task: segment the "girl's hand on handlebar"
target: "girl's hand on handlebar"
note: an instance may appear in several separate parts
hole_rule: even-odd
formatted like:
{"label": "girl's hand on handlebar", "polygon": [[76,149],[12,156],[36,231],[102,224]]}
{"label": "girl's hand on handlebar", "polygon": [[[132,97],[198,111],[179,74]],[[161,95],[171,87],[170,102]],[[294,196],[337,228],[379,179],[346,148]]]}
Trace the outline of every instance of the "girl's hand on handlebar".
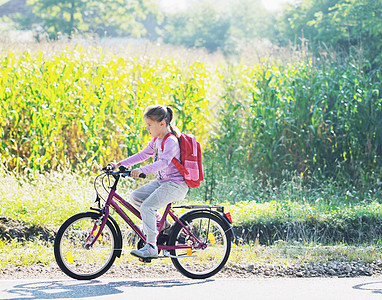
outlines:
{"label": "girl's hand on handlebar", "polygon": [[131,171],[130,176],[134,178],[139,178],[139,175],[143,173],[141,170],[142,169],[135,169]]}
{"label": "girl's hand on handlebar", "polygon": [[121,164],[120,163],[116,163],[112,162],[113,163],[110,163],[106,166],[109,167],[110,167],[110,169],[114,170],[118,168]]}

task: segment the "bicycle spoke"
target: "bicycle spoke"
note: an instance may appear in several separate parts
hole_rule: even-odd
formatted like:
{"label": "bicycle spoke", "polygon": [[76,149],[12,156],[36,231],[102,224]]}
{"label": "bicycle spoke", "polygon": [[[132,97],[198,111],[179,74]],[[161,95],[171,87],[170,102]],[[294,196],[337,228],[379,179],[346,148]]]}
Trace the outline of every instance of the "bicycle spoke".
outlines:
{"label": "bicycle spoke", "polygon": [[[215,217],[208,213],[201,212],[186,220],[187,227],[192,233],[195,236],[196,240],[191,236],[187,234],[183,228],[179,228],[178,232],[172,238],[170,242],[176,245],[187,245],[191,246],[191,249],[179,249],[172,251],[177,257],[173,258],[173,262],[177,269],[185,275],[192,278],[206,278],[213,275],[222,268],[228,258],[230,250],[230,238],[228,238],[224,228],[224,224],[219,218]],[[197,243],[197,239],[207,247],[199,248],[202,246]]]}
{"label": "bicycle spoke", "polygon": [[107,223],[103,230],[91,248],[89,246],[97,235],[99,227],[95,225],[98,219],[94,218],[98,214],[91,213],[74,216],[65,223],[57,235],[57,243],[55,243],[55,255],[61,269],[68,275],[77,279],[87,279],[97,277],[105,272],[111,265],[115,258],[115,233]]}

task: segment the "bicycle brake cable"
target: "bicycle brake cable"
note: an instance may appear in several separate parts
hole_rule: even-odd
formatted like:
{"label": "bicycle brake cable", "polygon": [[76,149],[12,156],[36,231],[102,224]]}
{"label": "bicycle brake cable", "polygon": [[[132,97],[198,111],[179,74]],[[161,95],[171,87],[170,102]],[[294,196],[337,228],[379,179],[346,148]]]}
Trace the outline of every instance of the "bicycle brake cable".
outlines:
{"label": "bicycle brake cable", "polygon": [[101,176],[102,178],[100,179],[101,183],[101,184],[106,191],[107,191],[104,185],[103,180],[103,179],[106,175],[107,174],[103,173],[99,175],[95,178],[94,183],[94,188],[96,192],[96,193],[99,197],[101,199],[106,202],[106,201],[99,191],[98,191],[96,183],[99,179]]}

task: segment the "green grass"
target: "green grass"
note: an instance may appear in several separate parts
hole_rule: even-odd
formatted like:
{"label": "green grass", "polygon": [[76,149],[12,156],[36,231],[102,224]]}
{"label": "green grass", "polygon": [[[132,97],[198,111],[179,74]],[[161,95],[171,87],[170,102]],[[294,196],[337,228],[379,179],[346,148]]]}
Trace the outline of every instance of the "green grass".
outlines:
{"label": "green grass", "polygon": [[[327,246],[316,244],[286,243],[281,241],[272,246],[265,246],[257,244],[245,245],[237,245],[233,244],[228,265],[234,265],[251,264],[258,265],[263,264],[282,265],[318,263],[324,263],[335,260],[341,262],[361,261],[367,263],[375,261],[382,260],[382,252],[381,246],[373,245],[350,246],[341,244],[337,245]],[[55,261],[53,251],[53,245],[42,242],[22,242],[10,241],[6,242],[0,240],[0,268],[11,266],[26,266],[36,264],[51,265],[55,265]],[[129,254],[132,248],[128,246],[124,246],[121,258],[116,260],[115,265],[124,265],[137,263],[137,259]],[[155,264],[171,264],[170,259],[160,259],[153,262]]]}
{"label": "green grass", "polygon": [[86,210],[89,206],[92,193],[92,188],[90,183],[86,177],[80,178],[77,174],[68,172],[53,172],[43,175],[37,172],[26,175],[19,175],[3,172],[0,178],[0,184],[1,202],[0,215],[23,221],[32,225],[42,225],[51,228],[58,226],[66,219],[75,212]]}
{"label": "green grass", "polygon": [[8,265],[18,266],[21,265],[43,264],[47,265],[51,264],[54,260],[53,251],[53,246],[44,242],[39,241],[19,242],[15,240],[11,241],[6,241],[0,240],[0,268],[6,267]]}
{"label": "green grass", "polygon": [[[305,187],[295,181],[291,181],[278,188],[254,187],[259,198],[249,200],[223,201],[204,201],[196,191],[191,191],[182,203],[217,203],[222,204],[231,212],[235,227],[241,228],[244,234],[239,234],[246,240],[253,241],[258,238],[261,244],[271,244],[277,240],[298,241],[305,243],[321,243],[326,244],[342,242],[354,244],[377,241],[381,239],[382,225],[382,204],[377,194],[371,193],[360,202],[354,191],[339,194],[336,188],[330,185],[312,190]],[[7,172],[2,168],[0,182],[0,216],[8,217],[22,221],[30,225],[40,225],[55,230],[69,217],[79,212],[88,211],[93,204],[94,194],[93,183],[95,176],[93,175],[65,170],[46,173],[32,172],[21,175]],[[126,200],[132,190],[146,182],[141,180],[128,180],[122,180],[118,191]],[[123,221],[116,215],[117,221],[124,227]],[[179,216],[186,211],[178,210]]]}
{"label": "green grass", "polygon": [[[382,211],[382,205],[372,197],[363,203],[353,203],[349,202],[341,205],[340,199],[326,199],[327,203],[322,204],[323,199],[319,197],[314,202],[310,194],[309,202],[296,188],[289,187],[285,184],[283,191],[273,189],[273,192],[263,190],[262,202],[253,201],[239,201],[235,203],[223,202],[227,210],[231,212],[235,226],[242,226],[248,234],[260,226],[263,230],[287,224],[291,235],[283,240],[277,239],[267,246],[261,243],[261,235],[254,234],[248,244],[233,245],[232,253],[229,264],[263,264],[270,263],[284,265],[299,263],[324,262],[334,259],[340,261],[350,261],[359,259],[366,262],[382,259],[380,249],[382,242],[380,237],[368,243],[360,242],[350,245],[340,241],[325,244],[318,242],[319,231],[309,237],[307,235],[308,223],[303,223],[312,220],[332,225],[353,226],[351,222],[370,216],[376,219],[370,224],[375,225],[381,219]],[[6,216],[31,224],[40,225],[56,230],[67,218],[76,213],[89,210],[93,196],[93,175],[82,173],[75,173],[68,170],[56,171],[42,174],[37,171],[22,175],[6,172],[3,168],[0,175],[0,216]],[[42,241],[0,241],[0,266],[41,264],[48,265],[54,263],[53,250],[53,245]],[[119,192],[126,197],[131,190],[145,181],[122,180]],[[125,245],[124,254],[117,264],[125,264],[134,262],[129,253],[129,245]],[[195,190],[182,203],[205,203],[199,198],[194,198]],[[290,232],[297,232],[297,229],[306,234],[305,238],[295,238]],[[291,201],[291,194],[300,195],[295,202]],[[170,260],[161,260],[155,263],[170,263]],[[370,231],[366,226],[360,234]],[[123,229],[121,218],[116,217]],[[177,209],[179,215],[186,211]],[[330,232],[337,227],[328,227]]]}
{"label": "green grass", "polygon": [[230,262],[233,264],[243,262],[255,264],[263,263],[270,263],[278,265],[300,264],[309,263],[325,263],[331,260],[334,260],[340,262],[349,262],[359,260],[365,262],[370,262],[382,259],[381,246],[369,245],[352,246],[341,244],[328,246],[317,244],[289,243],[280,241],[273,246],[265,246],[257,244],[233,246]]}
{"label": "green grass", "polygon": [[[71,216],[79,212],[88,211],[91,206],[97,206],[92,202],[95,198],[94,181],[96,175],[90,175],[86,170],[83,172],[72,172],[68,170],[54,171],[43,173],[30,171],[26,171],[22,174],[17,174],[5,171],[4,168],[0,168],[0,216],[8,217],[22,221],[30,225],[41,225],[51,229],[56,229],[67,219]],[[126,200],[131,191],[144,181],[122,180],[119,186],[119,192]],[[97,185],[103,196],[106,197],[106,193]]]}

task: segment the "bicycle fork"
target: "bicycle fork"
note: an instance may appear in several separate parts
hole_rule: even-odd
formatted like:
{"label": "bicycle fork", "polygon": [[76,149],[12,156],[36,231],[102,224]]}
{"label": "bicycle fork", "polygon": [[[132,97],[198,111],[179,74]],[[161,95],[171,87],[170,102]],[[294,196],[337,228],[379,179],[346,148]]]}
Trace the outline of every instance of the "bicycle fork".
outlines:
{"label": "bicycle fork", "polygon": [[[105,226],[109,216],[109,207],[105,205],[104,211],[99,213],[101,213],[99,218],[95,221],[92,229],[89,235],[85,241],[83,246],[86,250],[92,248],[96,241],[100,239],[102,232]],[[98,232],[95,231],[97,231],[97,227],[99,227]]]}

